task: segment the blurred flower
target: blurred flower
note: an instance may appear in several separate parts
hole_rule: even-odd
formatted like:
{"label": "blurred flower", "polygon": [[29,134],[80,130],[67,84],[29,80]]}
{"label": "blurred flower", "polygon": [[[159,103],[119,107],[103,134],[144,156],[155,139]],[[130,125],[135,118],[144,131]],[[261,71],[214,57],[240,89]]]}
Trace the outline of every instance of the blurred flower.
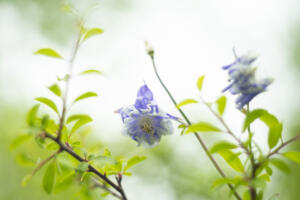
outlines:
{"label": "blurred flower", "polygon": [[137,98],[134,105],[122,108],[117,111],[121,116],[122,120],[124,124],[124,134],[130,137],[138,143],[139,146],[141,144],[145,147],[150,147],[154,146],[158,144],[161,138],[161,136],[171,134],[173,133],[173,129],[171,119],[178,120],[178,118],[164,112],[160,109],[155,101],[154,101],[152,92],[145,83],[138,91]]}
{"label": "blurred flower", "polygon": [[250,53],[249,54],[239,57],[237,57],[235,61],[231,64],[223,67],[224,70],[228,70],[229,79],[230,83],[222,92],[229,90],[231,94],[235,95],[237,94],[239,95],[236,101],[237,109],[241,109],[252,100],[255,96],[264,91],[265,91],[268,86],[272,83],[273,79],[269,78],[265,78],[258,81],[255,76],[256,68],[251,65],[256,59],[258,57]]}

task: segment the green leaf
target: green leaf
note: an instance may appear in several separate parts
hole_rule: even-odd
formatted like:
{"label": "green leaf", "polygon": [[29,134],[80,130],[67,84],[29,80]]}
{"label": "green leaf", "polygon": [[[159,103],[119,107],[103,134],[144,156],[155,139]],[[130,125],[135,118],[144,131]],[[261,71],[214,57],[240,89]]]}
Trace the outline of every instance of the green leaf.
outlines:
{"label": "green leaf", "polygon": [[179,108],[185,105],[196,103],[197,103],[199,102],[193,99],[186,99],[182,101],[177,104],[176,107]]}
{"label": "green leaf", "polygon": [[48,87],[48,89],[52,92],[59,97],[61,97],[61,92],[60,87],[56,84],[54,84]]}
{"label": "green leaf", "polygon": [[39,97],[35,99],[37,101],[46,105],[56,112],[57,114],[58,112],[58,110],[55,103],[51,100],[47,98],[43,97]]}
{"label": "green leaf", "polygon": [[222,131],[218,128],[214,126],[209,123],[205,122],[200,122],[193,124],[188,127],[185,133],[186,134],[193,132],[220,132]]}
{"label": "green leaf", "polygon": [[43,178],[43,187],[46,192],[46,193],[51,194],[53,190],[55,183],[56,168],[56,164],[54,159],[49,165],[48,168],[47,168]]}
{"label": "green leaf", "polygon": [[124,171],[125,171],[137,164],[142,161],[146,159],[146,157],[144,156],[133,156],[133,157],[129,159],[125,167],[124,166]]}
{"label": "green leaf", "polygon": [[86,162],[80,162],[76,169],[79,173],[83,173],[87,171],[89,167],[89,164]]}
{"label": "green leaf", "polygon": [[211,147],[210,152],[211,154],[216,153],[223,150],[233,149],[238,147],[237,145],[227,141],[221,141],[215,144]]}
{"label": "green leaf", "polygon": [[27,175],[23,178],[21,183],[23,187],[25,187],[31,179],[32,178],[32,174],[28,174],[30,175]]}
{"label": "green leaf", "polygon": [[88,123],[92,121],[92,119],[90,118],[83,118],[85,119],[81,119],[76,122],[73,127],[71,131],[71,133],[73,133],[79,129],[79,128]]}
{"label": "green leaf", "polygon": [[232,180],[226,177],[227,178],[222,178],[224,177],[220,178],[219,178],[214,181],[212,185],[212,189],[214,189],[222,185],[227,184],[231,184],[232,182]]}
{"label": "green leaf", "polygon": [[275,116],[267,112],[260,118],[269,128],[268,139],[268,144],[270,148],[271,149],[276,146],[281,136],[282,132],[283,125],[278,120]]}
{"label": "green leaf", "polygon": [[22,166],[34,166],[35,164],[35,162],[27,155],[23,153],[19,154],[16,156],[16,159],[17,163],[21,165]]}
{"label": "green leaf", "polygon": [[38,104],[37,104],[33,106],[30,110],[27,115],[27,119],[26,120],[28,125],[32,126],[32,124],[33,126],[37,115],[38,110],[40,105]]}
{"label": "green leaf", "polygon": [[197,81],[197,87],[200,92],[202,89],[203,82],[205,77],[204,75],[203,75],[199,77]]}
{"label": "green leaf", "polygon": [[299,165],[300,163],[300,152],[284,152],[286,153],[282,153],[282,155],[291,160],[298,163]]}
{"label": "green leaf", "polygon": [[80,73],[80,75],[94,74],[102,75],[101,74],[103,73],[101,71],[93,69],[89,69],[91,70],[86,70]]}
{"label": "green leaf", "polygon": [[249,127],[251,123],[255,121],[255,120],[259,118],[267,112],[266,110],[261,109],[257,109],[255,110],[254,110],[249,113],[247,113],[244,123],[243,128],[243,132]]}
{"label": "green leaf", "polygon": [[11,149],[9,150],[12,150],[16,148],[28,140],[33,136],[28,134],[24,134],[22,135],[21,135],[15,138],[11,144],[9,148]]}
{"label": "green leaf", "polygon": [[96,93],[92,92],[87,92],[83,94],[78,97],[74,100],[74,103],[87,98],[98,96]]}
{"label": "green leaf", "polygon": [[83,114],[76,114],[69,116],[67,119],[66,123],[68,124],[74,121],[81,120],[85,120],[92,121],[92,119],[89,115]]}
{"label": "green leaf", "polygon": [[96,35],[102,34],[104,31],[102,29],[98,28],[92,28],[90,29],[86,32],[83,40],[86,40]]}
{"label": "green leaf", "polygon": [[288,174],[289,172],[290,174],[290,169],[287,164],[283,161],[279,159],[275,158],[271,158],[273,159],[270,159],[270,163],[283,172]]}
{"label": "green leaf", "polygon": [[244,124],[243,128],[243,132],[244,131],[249,127],[252,122],[259,118],[259,119],[267,125],[269,129],[268,138],[268,144],[270,148],[271,149],[276,146],[281,136],[282,132],[282,123],[280,123],[276,117],[268,112],[268,111],[261,109],[257,109],[247,114]]}
{"label": "green leaf", "polygon": [[226,96],[222,96],[218,98],[217,101],[216,101],[219,114],[222,116],[225,110],[227,100]]}
{"label": "green leaf", "polygon": [[47,56],[50,57],[57,58],[61,59],[62,57],[61,55],[54,50],[49,48],[45,48],[37,50],[34,54]]}
{"label": "green leaf", "polygon": [[229,165],[235,170],[238,172],[244,172],[244,168],[240,159],[239,159],[238,155],[229,150],[223,150],[218,152],[223,158],[227,163]]}

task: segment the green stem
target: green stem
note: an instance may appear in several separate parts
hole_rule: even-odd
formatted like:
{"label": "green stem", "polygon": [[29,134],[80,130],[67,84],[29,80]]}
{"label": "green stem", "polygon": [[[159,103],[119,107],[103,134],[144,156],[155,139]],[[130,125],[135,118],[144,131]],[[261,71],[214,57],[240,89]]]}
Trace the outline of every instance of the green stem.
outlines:
{"label": "green stem", "polygon": [[[177,103],[172,95],[168,89],[163,82],[158,73],[155,62],[154,56],[154,52],[152,51],[153,52],[148,52],[149,57],[150,56],[154,70],[155,74],[163,88],[164,88],[172,102],[177,109],[188,125],[191,125],[191,122],[184,112],[179,108],[177,107]],[[193,133],[202,147],[214,166],[222,177],[225,178],[226,176],[225,174],[216,161],[210,153],[205,143],[201,137],[197,132],[195,132]],[[227,184],[230,189],[233,193],[237,200],[242,200],[242,199],[239,195],[235,189],[231,184]]]}

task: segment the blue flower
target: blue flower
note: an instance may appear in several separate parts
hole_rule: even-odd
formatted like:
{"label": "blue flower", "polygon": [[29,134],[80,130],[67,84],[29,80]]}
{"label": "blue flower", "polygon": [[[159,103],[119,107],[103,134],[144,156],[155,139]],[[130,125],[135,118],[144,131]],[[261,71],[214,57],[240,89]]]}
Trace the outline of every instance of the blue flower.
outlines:
{"label": "blue flower", "polygon": [[173,134],[173,129],[171,119],[178,120],[178,118],[164,112],[160,109],[154,99],[151,91],[145,83],[138,91],[136,100],[134,105],[122,108],[117,111],[121,116],[122,120],[124,124],[124,134],[127,135],[137,142],[138,146],[142,144],[145,147],[151,147],[157,145],[163,135]]}
{"label": "blue flower", "polygon": [[252,66],[253,62],[257,59],[257,57],[248,53],[249,54],[239,57],[237,57],[235,61],[231,64],[223,67],[224,70],[228,70],[229,79],[230,83],[226,88],[224,88],[222,92],[229,90],[231,94],[235,95],[239,95],[236,101],[237,109],[241,109],[247,104],[256,96],[262,92],[266,91],[266,89],[274,80],[270,78],[265,78],[258,81],[255,76],[256,68]]}

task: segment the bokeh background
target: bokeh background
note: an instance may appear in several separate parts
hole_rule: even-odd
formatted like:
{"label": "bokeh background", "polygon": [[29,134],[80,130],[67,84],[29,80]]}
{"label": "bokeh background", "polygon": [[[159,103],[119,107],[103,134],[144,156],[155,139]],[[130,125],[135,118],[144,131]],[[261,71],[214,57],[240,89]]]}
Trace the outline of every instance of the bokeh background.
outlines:
{"label": "bokeh background", "polygon": [[[227,83],[226,73],[221,70],[221,66],[232,62],[234,58],[232,51],[233,46],[239,55],[251,49],[260,55],[257,63],[259,75],[273,77],[276,81],[269,87],[269,91],[257,97],[252,103],[251,108],[263,107],[278,116],[284,123],[284,138],[288,138],[300,132],[299,118],[300,114],[300,12],[300,3],[296,0],[279,1],[237,0],[184,0],[101,0],[70,0],[79,10],[98,3],[87,22],[88,27],[102,27],[106,34],[88,40],[80,50],[75,70],[79,72],[88,67],[97,68],[105,74],[101,77],[79,78],[74,81],[71,90],[71,96],[75,96],[88,89],[99,93],[99,97],[79,104],[73,109],[88,112],[94,119],[90,139],[108,147],[115,154],[131,155],[135,154],[146,155],[148,159],[133,169],[134,176],[125,178],[124,183],[129,199],[184,200],[196,200],[231,199],[226,188],[211,191],[213,180],[219,176],[192,135],[181,136],[178,130],[174,135],[164,138],[159,146],[149,149],[137,147],[134,142],[121,134],[122,124],[119,116],[114,113],[116,109],[133,103],[137,90],[145,81],[152,90],[158,103],[169,113],[179,115],[154,76],[150,61],[145,53],[144,40],[149,41],[155,48],[158,68],[162,77],[177,100],[188,98],[198,98],[195,82],[200,75],[205,74],[206,78],[203,94],[207,100],[215,100]],[[41,181],[42,172],[38,173],[25,188],[21,186],[22,177],[31,172],[33,167],[30,161],[20,166],[20,154],[25,153],[34,160],[43,155],[35,144],[28,143],[14,151],[9,151],[9,146],[14,137],[24,132],[26,112],[34,103],[33,99],[38,96],[51,96],[45,88],[56,80],[56,75],[63,75],[67,70],[66,64],[56,60],[33,55],[34,50],[44,47],[52,47],[68,57],[75,39],[75,28],[72,18],[61,10],[62,0],[0,0],[0,165],[0,200],[71,199],[81,199],[76,197],[77,185],[62,192],[49,196],[42,190]],[[275,170],[275,174],[267,187],[265,200],[277,192],[280,200],[299,200],[300,167],[290,162],[291,172],[288,176]],[[229,101],[225,116],[226,120],[236,132],[240,132],[243,117],[234,107],[234,97],[228,96]],[[192,105],[184,108],[193,121],[204,120],[216,121],[202,105]],[[255,140],[267,150],[265,128],[258,124]],[[221,136],[214,134],[207,134],[203,137],[210,144]],[[293,149],[300,149],[300,142],[289,147]],[[225,169],[227,173],[231,173],[231,169]]]}

